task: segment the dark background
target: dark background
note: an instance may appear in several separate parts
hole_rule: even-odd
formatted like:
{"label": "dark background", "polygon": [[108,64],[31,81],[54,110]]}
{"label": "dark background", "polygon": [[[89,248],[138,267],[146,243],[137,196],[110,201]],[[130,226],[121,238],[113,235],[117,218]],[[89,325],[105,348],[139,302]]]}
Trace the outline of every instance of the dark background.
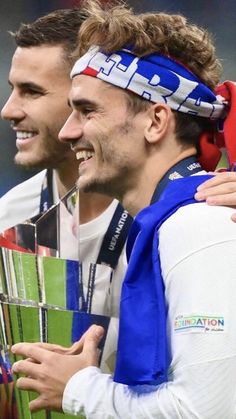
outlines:
{"label": "dark background", "polygon": [[[222,61],[224,69],[222,80],[227,79],[236,80],[236,47],[235,43],[236,33],[236,1],[234,0],[164,0],[128,0],[128,2],[133,8],[139,12],[154,10],[175,13],[180,13],[185,15],[194,22],[208,29],[214,36],[218,56]],[[80,1],[72,0],[1,0],[0,5],[0,107],[2,107],[10,92],[7,81],[11,57],[15,48],[14,43],[7,31],[12,31],[16,30],[21,22],[28,22],[48,12],[58,8],[64,8],[76,6]],[[13,160],[15,152],[15,136],[9,127],[8,123],[4,121],[0,121],[0,196],[16,184],[22,181],[34,173],[20,169],[15,166]]]}

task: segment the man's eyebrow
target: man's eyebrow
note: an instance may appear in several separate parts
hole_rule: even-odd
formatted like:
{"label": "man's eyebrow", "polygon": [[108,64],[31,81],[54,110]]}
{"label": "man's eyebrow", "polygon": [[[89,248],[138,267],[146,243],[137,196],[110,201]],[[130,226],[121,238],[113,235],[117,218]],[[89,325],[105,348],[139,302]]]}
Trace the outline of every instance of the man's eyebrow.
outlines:
{"label": "man's eyebrow", "polygon": [[73,100],[68,100],[68,102],[69,106],[74,108],[76,108],[74,109],[83,107],[88,106],[95,108],[97,108],[97,105],[95,101],[93,101],[85,99],[71,99]]}
{"label": "man's eyebrow", "polygon": [[[26,90],[36,90],[40,92],[45,92],[45,89],[41,86],[33,82],[18,82],[20,83],[16,83],[16,86],[21,89]],[[8,83],[13,89],[14,85],[10,80],[9,81],[8,79]]]}

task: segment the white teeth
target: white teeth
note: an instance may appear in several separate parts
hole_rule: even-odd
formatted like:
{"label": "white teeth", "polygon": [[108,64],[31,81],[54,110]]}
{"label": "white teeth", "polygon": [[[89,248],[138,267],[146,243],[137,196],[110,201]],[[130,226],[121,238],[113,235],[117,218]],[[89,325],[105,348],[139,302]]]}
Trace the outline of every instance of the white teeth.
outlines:
{"label": "white teeth", "polygon": [[33,137],[35,134],[34,132],[18,131],[17,130],[16,135],[17,139],[25,139]]}
{"label": "white teeth", "polygon": [[93,151],[85,150],[81,150],[83,151],[78,151],[76,154],[76,159],[79,160],[87,160],[92,157],[94,156],[94,152]]}

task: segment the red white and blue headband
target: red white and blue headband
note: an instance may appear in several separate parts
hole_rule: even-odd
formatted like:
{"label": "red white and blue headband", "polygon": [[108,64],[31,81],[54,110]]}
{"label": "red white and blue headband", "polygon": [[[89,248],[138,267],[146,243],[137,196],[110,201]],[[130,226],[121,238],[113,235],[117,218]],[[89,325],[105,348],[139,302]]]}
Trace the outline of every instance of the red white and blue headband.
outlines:
{"label": "red white and blue headband", "polygon": [[157,53],[150,54],[144,57],[140,58],[133,54],[132,51],[125,49],[107,55],[96,46],[92,46],[83,57],[77,60],[71,72],[71,78],[81,74],[92,76],[118,87],[132,91],[147,100],[156,103],[165,103],[173,110],[207,118],[218,119],[224,112],[225,106],[220,96],[219,98],[190,71],[182,65],[170,58]]}
{"label": "red white and blue headband", "polygon": [[229,167],[236,167],[236,84],[229,80],[216,87],[215,93],[206,86],[192,72],[175,60],[157,53],[140,58],[133,54],[130,50],[124,49],[111,54],[106,54],[96,46],[92,46],[84,56],[77,60],[71,72],[71,78],[81,74],[95,77],[113,85],[133,92],[147,100],[156,103],[164,103],[174,110],[192,115],[210,118],[214,120],[221,120],[219,132],[203,133],[200,139],[201,154],[199,159],[204,169],[208,171],[223,167],[227,167],[227,162],[221,159],[222,149],[226,147]]}

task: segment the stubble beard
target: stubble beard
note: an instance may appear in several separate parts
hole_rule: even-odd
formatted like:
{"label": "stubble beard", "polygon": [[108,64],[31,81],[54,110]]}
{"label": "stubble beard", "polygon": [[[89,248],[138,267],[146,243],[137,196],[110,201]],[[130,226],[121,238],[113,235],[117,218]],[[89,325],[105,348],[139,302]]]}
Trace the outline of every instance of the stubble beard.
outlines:
{"label": "stubble beard", "polygon": [[18,151],[15,156],[14,159],[15,164],[21,168],[28,170],[41,170],[49,168],[55,169],[59,168],[61,164],[65,162],[67,152],[70,151],[70,147],[68,145],[60,143],[58,139],[56,141],[54,137],[49,136],[46,140],[44,139],[38,140],[38,146],[31,150],[23,151]]}
{"label": "stubble beard", "polygon": [[107,172],[102,176],[96,178],[94,177],[84,182],[80,182],[80,175],[77,182],[78,188],[82,191],[86,193],[97,193],[121,200],[126,190],[126,181],[129,177],[129,165],[127,162],[126,166],[123,161],[121,166],[117,161],[116,169],[115,173]]}
{"label": "stubble beard", "polygon": [[106,145],[103,148],[103,157],[104,161],[108,162],[112,161],[112,167],[116,169],[114,175],[107,169],[105,173],[101,176],[97,178],[94,177],[83,184],[80,185],[80,175],[77,183],[80,190],[86,193],[89,192],[102,194],[122,201],[122,198],[126,191],[126,186],[130,171],[130,155],[127,153],[123,153],[121,156],[117,155],[117,148],[112,145],[109,141],[110,136],[118,137],[123,135],[127,137],[129,133],[133,128],[133,123],[128,119],[121,124],[116,126],[116,133],[110,133],[105,135],[101,134],[102,143]]}

